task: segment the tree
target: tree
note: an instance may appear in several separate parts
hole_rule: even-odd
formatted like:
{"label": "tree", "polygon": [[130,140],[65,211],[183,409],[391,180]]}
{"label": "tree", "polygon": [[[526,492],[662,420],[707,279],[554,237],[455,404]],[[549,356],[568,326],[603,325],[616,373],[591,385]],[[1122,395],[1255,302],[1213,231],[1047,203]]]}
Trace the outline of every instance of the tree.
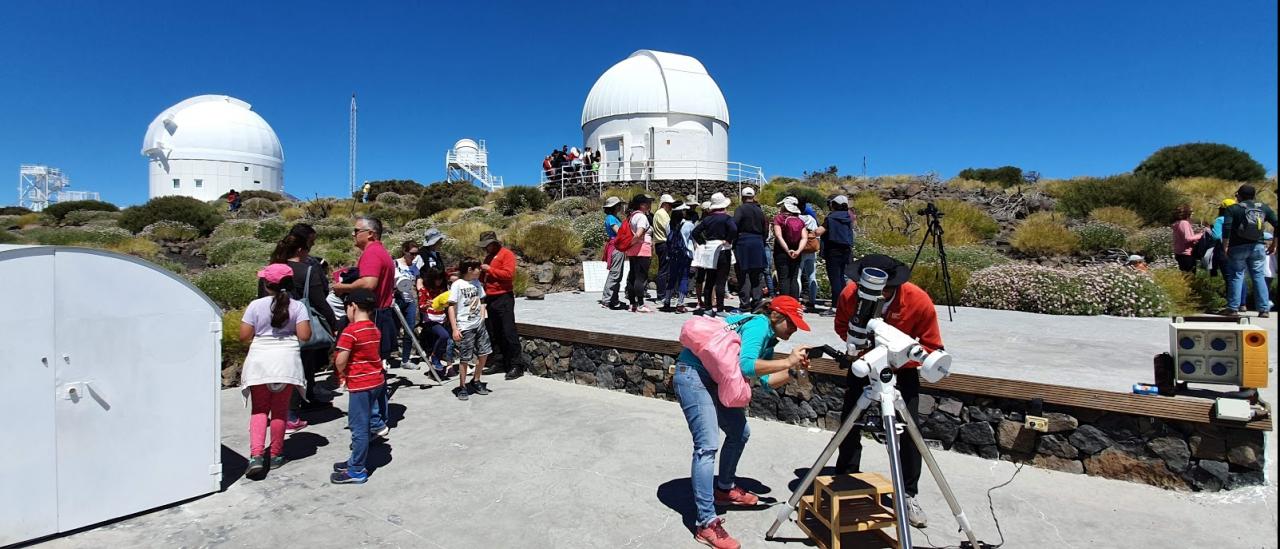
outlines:
{"label": "tree", "polygon": [[[369,196],[371,200],[380,194],[387,192],[393,192],[397,194],[408,195],[416,197],[421,196],[427,188],[414,180],[380,180],[367,182],[370,186]],[[353,198],[360,199],[363,194],[363,184],[356,189]]]}
{"label": "tree", "polygon": [[1004,166],[997,168],[968,168],[960,171],[957,177],[964,179],[998,183],[1007,188],[1016,186],[1024,183],[1023,173],[1020,168],[1013,166]]}
{"label": "tree", "polygon": [[420,217],[426,217],[443,210],[454,208],[466,208],[479,206],[483,204],[487,193],[472,183],[461,181],[454,182],[437,182],[427,186],[420,196],[417,203],[417,212]]}
{"label": "tree", "polygon": [[1168,181],[1173,179],[1195,177],[1204,177],[1235,181],[1256,181],[1265,178],[1265,168],[1244,151],[1224,144],[1214,143],[1188,143],[1162,148],[1151,155],[1135,168],[1134,173],[1148,176],[1159,181]]}
{"label": "tree", "polygon": [[45,208],[42,212],[61,223],[66,215],[72,211],[83,210],[113,212],[118,211],[118,207],[108,202],[93,200],[82,200],[55,203]]}
{"label": "tree", "polygon": [[193,198],[182,196],[166,196],[152,199],[143,205],[125,208],[118,222],[121,227],[136,233],[155,222],[165,220],[184,222],[197,228],[203,234],[208,234],[224,220],[219,208]]}

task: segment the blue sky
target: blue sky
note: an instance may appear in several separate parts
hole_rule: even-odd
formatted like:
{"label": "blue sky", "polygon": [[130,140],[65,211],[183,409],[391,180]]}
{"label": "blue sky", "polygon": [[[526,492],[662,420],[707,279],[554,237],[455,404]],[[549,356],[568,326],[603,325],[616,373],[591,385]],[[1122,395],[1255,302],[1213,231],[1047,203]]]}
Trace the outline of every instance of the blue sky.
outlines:
{"label": "blue sky", "polygon": [[644,3],[286,2],[0,2],[0,168],[15,184],[0,203],[15,201],[18,164],[43,163],[63,168],[81,190],[96,190],[119,204],[146,200],[146,160],[138,153],[146,126],[164,108],[194,94],[221,93],[243,98],[275,128],[286,151],[286,189],[299,196],[338,195],[346,190],[349,94],[358,92],[360,105],[359,179],[410,178],[426,182],[443,178],[443,152],[462,136],[487,139],[493,170],[512,183],[535,182],[542,156],[554,146],[581,143],[581,105],[598,74],[639,48],[686,53],[701,59],[724,92],[731,112],[730,159],[763,166],[768,175],[794,175],[836,164],[844,173],[860,173],[864,154],[871,174],[936,172],[948,178],[964,167],[1014,164],[1052,178],[1125,172],[1162,145],[1215,140],[1245,149],[1274,173],[1277,166],[1277,14],[1275,1],[1189,2],[1031,2],[1023,1],[779,3],[648,2]]}

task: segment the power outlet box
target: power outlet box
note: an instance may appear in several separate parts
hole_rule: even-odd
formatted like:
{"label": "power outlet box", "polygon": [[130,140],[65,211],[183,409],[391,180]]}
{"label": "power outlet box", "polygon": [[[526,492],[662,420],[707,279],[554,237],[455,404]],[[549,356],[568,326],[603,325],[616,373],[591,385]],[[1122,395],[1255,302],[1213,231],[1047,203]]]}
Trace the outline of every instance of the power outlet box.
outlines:
{"label": "power outlet box", "polygon": [[1041,432],[1047,432],[1049,421],[1047,418],[1038,416],[1026,415],[1024,424],[1025,428]]}

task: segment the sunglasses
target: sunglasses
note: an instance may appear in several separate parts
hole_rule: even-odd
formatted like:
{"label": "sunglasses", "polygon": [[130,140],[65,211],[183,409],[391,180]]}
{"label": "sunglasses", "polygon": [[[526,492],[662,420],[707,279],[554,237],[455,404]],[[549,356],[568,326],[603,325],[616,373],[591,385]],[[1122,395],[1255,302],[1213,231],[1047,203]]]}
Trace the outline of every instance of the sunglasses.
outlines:
{"label": "sunglasses", "polygon": [[372,232],[372,230],[370,229],[364,229],[356,228],[352,230],[352,235],[355,236],[362,232]]}

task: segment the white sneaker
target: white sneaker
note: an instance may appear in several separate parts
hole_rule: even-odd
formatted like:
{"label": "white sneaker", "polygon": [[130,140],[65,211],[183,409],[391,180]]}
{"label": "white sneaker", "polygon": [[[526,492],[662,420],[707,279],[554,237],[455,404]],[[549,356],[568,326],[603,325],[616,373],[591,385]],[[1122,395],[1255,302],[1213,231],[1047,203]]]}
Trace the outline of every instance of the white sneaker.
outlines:
{"label": "white sneaker", "polygon": [[908,513],[908,521],[911,526],[918,528],[926,528],[928,520],[927,516],[915,497],[907,497],[906,501]]}
{"label": "white sneaker", "polygon": [[373,434],[378,437],[384,438],[388,438],[389,434],[390,434],[391,430],[388,426],[384,426],[381,430]]}

